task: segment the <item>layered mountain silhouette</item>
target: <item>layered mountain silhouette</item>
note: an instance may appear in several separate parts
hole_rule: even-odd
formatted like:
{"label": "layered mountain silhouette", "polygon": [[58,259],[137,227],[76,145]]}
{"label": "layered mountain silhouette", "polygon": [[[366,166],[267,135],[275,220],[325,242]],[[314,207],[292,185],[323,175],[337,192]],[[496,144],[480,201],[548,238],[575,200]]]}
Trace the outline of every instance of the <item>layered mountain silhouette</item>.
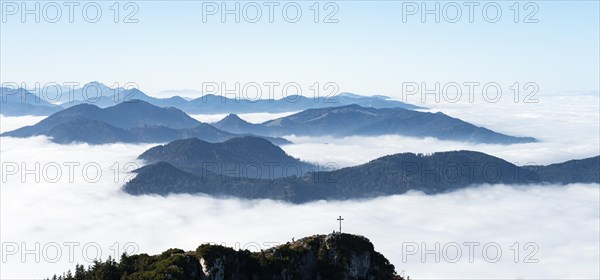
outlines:
{"label": "layered mountain silhouette", "polygon": [[120,102],[127,100],[131,100],[134,98],[123,98],[121,93],[125,91],[125,89],[121,87],[112,88],[96,81],[85,84],[80,87],[73,85],[69,86],[58,84],[45,85],[37,88],[32,88],[29,91],[39,97],[53,103],[58,103],[65,108],[84,103],[89,103],[100,107],[103,104],[109,105],[105,107],[113,106]]}
{"label": "layered mountain silhouette", "polygon": [[[178,109],[172,107],[162,108],[140,100],[127,101],[114,106],[102,109],[94,105],[82,104],[71,107],[58,112],[31,126],[27,126],[2,134],[2,136],[23,137],[29,137],[39,135],[50,136],[54,142],[60,143],[83,142],[93,144],[99,144],[119,142],[147,142],[151,143],[172,141],[173,140],[194,137],[213,142],[219,142],[242,135],[222,131],[208,124],[199,122]],[[268,140],[278,144],[291,143],[284,139],[267,137]]]}
{"label": "layered mountain silhouette", "polygon": [[[266,112],[271,113],[292,112],[306,110],[312,108],[323,108],[354,104],[371,107],[380,108],[391,108],[395,107],[409,109],[420,109],[421,107],[406,103],[394,100],[384,96],[363,96],[347,93],[343,93],[330,97],[323,97],[313,98],[300,95],[292,95],[279,99],[267,99],[253,100],[229,98],[228,97],[208,94],[198,98],[190,100],[183,104],[179,104],[177,107],[191,114],[242,113],[253,113]],[[169,104],[162,100],[156,100],[157,104]]]}
{"label": "layered mountain silhouette", "polygon": [[[261,158],[275,158],[274,154],[279,154],[285,161],[290,160],[269,143],[262,141],[260,150],[249,152],[240,151],[241,146],[246,151],[247,147],[244,142],[251,140],[247,138],[223,143],[216,154],[211,154],[211,150],[204,150],[208,144],[194,140],[182,140],[167,148],[171,144],[154,148],[142,154],[141,158],[152,158],[156,162],[134,170],[137,176],[124,185],[124,190],[132,195],[151,194],[165,195],[178,193],[201,194],[222,197],[230,196],[249,199],[272,199],[301,203],[316,200],[337,200],[365,198],[405,193],[412,190],[432,194],[442,193],[481,184],[581,183],[600,182],[600,156],[576,162],[569,162],[546,166],[520,167],[499,158],[478,152],[468,151],[441,152],[428,155],[405,153],[385,156],[361,165],[330,171],[311,171],[299,176],[294,175],[270,180],[253,178],[220,172],[207,172],[201,166],[204,159],[209,159],[216,164],[238,162],[242,165],[251,160],[245,156],[255,156],[261,150],[269,151],[274,156]],[[559,174],[551,171],[561,169]],[[226,151],[222,151],[222,147],[228,147]]]}
{"label": "layered mountain silhouette", "polygon": [[252,133],[273,136],[295,135],[308,136],[320,136],[327,135],[339,137],[359,135],[366,136],[388,135],[393,134],[416,137],[433,137],[444,140],[468,141],[479,143],[489,143],[506,144],[535,142],[536,138],[528,137],[517,137],[498,133],[483,127],[479,127],[441,113],[420,112],[401,108],[384,108],[380,109],[363,107],[358,105],[347,105],[347,106],[313,109],[306,110],[292,115],[268,121],[261,124],[252,124],[243,120],[236,115],[231,114],[213,125],[217,128],[234,133]]}
{"label": "layered mountain silhouette", "polygon": [[[68,109],[53,115],[38,124],[5,134],[20,137],[39,135],[55,136],[56,142],[65,143],[75,141],[80,141],[97,144],[118,139],[122,142],[154,142],[193,137],[197,137],[209,141],[218,141],[228,138],[227,134],[248,134],[278,137],[289,135],[320,136],[328,135],[339,137],[359,135],[372,136],[394,134],[415,137],[434,137],[439,139],[485,143],[506,144],[536,142],[536,138],[510,136],[468,123],[441,113],[431,113],[412,110],[420,107],[392,100],[384,96],[366,97],[350,93],[343,93],[335,96],[335,102],[326,98],[316,99],[293,95],[281,100],[237,100],[209,94],[193,100],[187,100],[177,96],[169,98],[153,98],[136,89],[111,88],[97,82],[93,82],[69,93],[69,102],[63,104]],[[9,100],[2,107],[2,113],[8,115],[40,115],[53,113],[63,108],[44,101],[21,88],[2,95],[3,99]],[[210,113],[288,112],[306,108],[313,108],[285,117],[258,124],[249,123],[233,114],[214,124],[217,130],[197,122],[185,113]],[[98,130],[109,134],[96,137],[72,134],[74,128],[68,128],[69,123],[84,131]],[[90,122],[86,124],[82,118],[105,123]],[[110,107],[104,106],[127,100]],[[59,123],[64,125],[54,128]]]}
{"label": "layered mountain silhouette", "polygon": [[230,139],[220,143],[210,143],[196,138],[177,140],[165,145],[155,146],[137,157],[149,163],[166,162],[182,170],[200,177],[205,177],[220,174],[224,176],[237,177],[271,179],[292,176],[300,176],[309,171],[317,169],[312,165],[298,160],[286,154],[281,148],[262,138],[258,137],[247,136]]}
{"label": "layered mountain silhouette", "polygon": [[[135,88],[128,89],[121,87],[112,88],[100,82],[95,81],[86,84],[80,87],[72,88],[57,84],[40,88],[29,90],[39,98],[44,99],[53,103],[58,103],[65,108],[72,107],[77,105],[86,104],[94,105],[101,108],[105,108],[114,106],[120,103],[135,100],[142,100],[153,104],[160,103],[163,99],[153,98],[147,95]],[[177,107],[177,102],[170,102],[160,107]],[[179,99],[178,97],[171,100],[175,101]],[[171,99],[164,99],[166,101]]]}
{"label": "layered mountain silhouette", "polygon": [[52,104],[42,99],[30,92],[24,89],[13,89],[5,87],[0,87],[0,114],[7,116],[27,116],[25,115],[42,116],[49,115],[64,109],[60,106]]}
{"label": "layered mountain silhouette", "polygon": [[[186,99],[176,95],[168,98],[158,98],[150,96],[138,89],[112,88],[99,82],[91,82],[73,90],[65,86],[57,85],[50,86],[39,89],[32,89],[31,92],[39,98],[44,99],[53,103],[57,103],[66,108],[82,104],[91,104],[102,108],[111,107],[119,103],[134,100],[141,100],[162,107],[176,107],[190,114],[245,113],[257,113],[264,112],[269,113],[292,112],[305,110],[311,108],[320,108],[353,104],[357,104],[368,107],[381,108],[388,108],[397,107],[409,109],[418,109],[422,107],[398,101],[382,95],[368,96],[363,96],[351,93],[342,93],[329,97],[305,97],[301,95],[292,95],[279,99],[269,99],[265,98],[257,100],[243,99],[212,94],[204,94],[192,99]],[[15,115],[20,115],[15,111]]]}
{"label": "layered mountain silhouette", "polygon": [[[433,137],[444,140],[466,141],[478,143],[488,143],[507,144],[535,142],[535,138],[510,136],[468,123],[441,113],[420,112],[401,108],[384,108],[380,109],[355,105],[314,109],[310,109],[285,117],[272,120],[259,124],[248,123],[234,113],[211,125],[199,122],[175,107],[160,107],[143,100],[136,99],[105,108],[85,103],[73,106],[53,114],[35,125],[21,128],[4,134],[4,136],[25,137],[40,135],[51,136],[57,143],[82,142],[97,144],[119,142],[167,142],[172,140],[196,137],[211,142],[218,142],[240,135],[264,135],[275,143],[284,144],[289,142],[278,137],[289,135],[310,136],[333,136],[337,137],[354,136],[401,135],[415,137]],[[32,94],[27,97],[36,98]]]}

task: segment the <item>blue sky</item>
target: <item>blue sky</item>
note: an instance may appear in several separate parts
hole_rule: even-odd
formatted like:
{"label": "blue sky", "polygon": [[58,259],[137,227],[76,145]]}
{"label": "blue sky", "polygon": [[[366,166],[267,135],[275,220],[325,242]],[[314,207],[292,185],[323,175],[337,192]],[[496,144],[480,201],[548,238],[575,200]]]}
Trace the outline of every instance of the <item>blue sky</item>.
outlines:
{"label": "blue sky", "polygon": [[[337,5],[336,23],[322,23],[323,17],[334,8],[324,9],[326,2],[319,2],[319,23],[314,23],[314,1],[299,2],[303,15],[297,23],[288,23],[282,15],[282,6],[289,2],[277,2],[273,24],[267,18],[268,7],[259,2],[263,16],[257,23],[248,23],[243,16],[238,24],[230,14],[222,23],[218,13],[203,20],[203,1],[154,1],[134,2],[139,9],[134,17],[138,23],[123,23],[123,19],[133,8],[125,10],[123,1],[119,7],[119,23],[114,23],[113,1],[98,2],[103,13],[97,23],[86,22],[82,15],[83,2],[74,8],[74,23],[69,22],[66,5],[61,7],[62,16],[57,23],[50,23],[54,7],[47,7],[48,17],[43,16],[44,5],[50,2],[40,2],[41,23],[36,23],[33,15],[27,15],[24,24],[21,20],[21,6],[14,16],[9,6],[16,2],[2,1],[0,70],[2,82],[48,83],[101,81],[107,84],[135,82],[147,93],[170,89],[200,88],[203,82],[297,82],[305,86],[317,82],[336,82],[342,91],[398,96],[403,82],[477,82],[484,83],[493,81],[507,87],[514,82],[537,82],[542,92],[579,91],[599,90],[599,1],[548,1],[532,2],[539,8],[534,17],[539,23],[523,23],[523,18],[534,9],[524,9],[525,2],[520,2],[519,24],[514,22],[513,1],[497,2],[503,12],[498,22],[489,24],[482,15],[482,6],[489,2],[477,2],[473,24],[467,19],[468,8],[459,2],[463,16],[456,24],[442,18],[437,24],[430,15],[423,24],[418,13],[402,21],[403,5],[423,2],[375,1],[330,2]],[[450,2],[439,2],[441,10]],[[27,2],[28,8],[33,8],[36,2]],[[239,2],[241,10],[249,2]],[[426,2],[431,9],[436,2]],[[234,7],[235,2],[225,4]]]}

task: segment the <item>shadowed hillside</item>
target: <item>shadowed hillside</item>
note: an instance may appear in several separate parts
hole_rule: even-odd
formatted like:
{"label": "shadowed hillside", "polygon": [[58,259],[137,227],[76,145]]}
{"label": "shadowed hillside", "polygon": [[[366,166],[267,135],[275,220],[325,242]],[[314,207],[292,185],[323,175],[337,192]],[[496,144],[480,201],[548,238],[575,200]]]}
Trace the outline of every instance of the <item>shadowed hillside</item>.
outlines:
{"label": "shadowed hillside", "polygon": [[289,279],[327,279],[354,280],[365,279],[400,280],[404,279],[396,274],[395,268],[384,256],[375,250],[373,245],[367,238],[356,235],[335,233],[327,235],[315,235],[259,252],[239,251],[224,246],[204,244],[199,246],[195,252],[189,252],[179,249],[170,249],[159,255],[150,256],[146,254],[141,254],[129,256],[123,255],[119,263],[110,259],[105,262],[98,262],[87,269],[82,266],[77,265],[74,273],[68,272],[57,278],[62,280],[89,279],[115,280],[140,279],[160,279],[203,280],[232,279],[243,280],[266,279],[280,280]]}

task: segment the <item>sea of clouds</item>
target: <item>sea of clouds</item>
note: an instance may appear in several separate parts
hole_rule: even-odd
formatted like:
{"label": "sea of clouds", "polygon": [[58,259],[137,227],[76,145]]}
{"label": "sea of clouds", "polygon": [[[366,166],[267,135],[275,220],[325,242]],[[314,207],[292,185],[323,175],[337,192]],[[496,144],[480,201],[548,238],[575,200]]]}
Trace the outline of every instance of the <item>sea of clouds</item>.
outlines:
{"label": "sea of clouds", "polygon": [[[264,200],[217,199],[205,196],[175,195],[167,197],[153,196],[130,196],[121,190],[122,185],[133,176],[128,172],[144,163],[135,158],[154,144],[66,145],[53,144],[45,136],[22,139],[1,137],[0,147],[3,174],[0,201],[2,254],[0,279],[42,278],[74,268],[76,263],[90,264],[91,259],[119,255],[125,251],[155,254],[172,247],[193,250],[200,244],[210,242],[254,251],[317,233],[330,233],[338,227],[336,217],[344,216],[343,231],[366,236],[398,269],[413,279],[516,278],[600,278],[600,193],[598,184],[520,186],[486,185],[450,193],[430,196],[417,193],[354,201],[321,201],[300,205]],[[600,133],[599,98],[595,96],[557,96],[532,104],[506,102],[501,104],[428,104],[430,108],[507,134],[537,137],[540,143],[509,145],[483,145],[395,136],[334,138],[288,137],[294,144],[281,147],[288,153],[303,160],[320,163],[335,162],[341,167],[363,163],[383,155],[404,152],[430,152],[463,149],[482,151],[519,164],[531,163],[544,164],[597,155],[600,151]],[[41,117],[0,117],[0,130],[6,131],[37,122]],[[253,114],[240,116],[256,123],[286,114]],[[214,121],[224,116],[195,116],[204,121]]]}

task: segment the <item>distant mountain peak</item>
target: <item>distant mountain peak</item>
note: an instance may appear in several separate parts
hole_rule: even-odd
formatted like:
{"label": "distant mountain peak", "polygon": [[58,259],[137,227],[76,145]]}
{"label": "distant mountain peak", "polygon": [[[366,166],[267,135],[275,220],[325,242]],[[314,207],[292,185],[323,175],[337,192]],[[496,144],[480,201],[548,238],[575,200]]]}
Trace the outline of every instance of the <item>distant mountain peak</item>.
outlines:
{"label": "distant mountain peak", "polygon": [[92,110],[103,110],[97,106],[93,104],[86,103],[82,103],[70,107],[56,113],[57,114],[70,114],[76,112],[82,112]]}
{"label": "distant mountain peak", "polygon": [[151,107],[160,108],[160,107],[143,100],[137,99],[130,99],[132,100],[127,100],[113,106],[113,107],[117,107],[122,106],[120,107],[137,105],[140,106],[146,106]]}
{"label": "distant mountain peak", "polygon": [[239,124],[237,123],[245,124],[251,124],[240,117],[236,114],[229,114],[224,118],[217,122],[220,123]]}
{"label": "distant mountain peak", "polygon": [[133,89],[129,89],[127,90],[131,92],[135,92],[138,93],[136,92],[143,93],[140,89],[136,88],[131,88]]}
{"label": "distant mountain peak", "polygon": [[229,114],[224,118],[226,119],[230,119],[239,120],[243,121],[244,120],[240,118],[237,114],[231,113]]}
{"label": "distant mountain peak", "polygon": [[346,105],[337,107],[333,107],[333,108],[338,109],[345,109],[347,108],[358,109],[367,108],[365,107],[364,107],[358,104],[348,104],[350,105]]}
{"label": "distant mountain peak", "polygon": [[91,81],[93,82],[89,82],[84,85],[84,86],[93,85],[106,86],[106,85],[98,81]]}
{"label": "distant mountain peak", "polygon": [[[215,127],[221,128],[222,127],[226,127],[230,132],[234,132],[239,130],[243,131],[256,129],[258,126],[255,124],[250,123],[239,117],[238,115],[234,114],[228,114],[226,117],[215,123],[214,122]],[[255,132],[259,132],[261,131],[257,131]]]}
{"label": "distant mountain peak", "polygon": [[181,139],[175,140],[167,144],[163,145],[160,146],[164,146],[163,147],[170,144],[176,145],[187,144],[211,144],[211,143],[200,139],[195,137],[193,137],[191,138]]}
{"label": "distant mountain peak", "polygon": [[228,139],[223,142],[225,144],[234,144],[247,145],[255,148],[262,147],[267,147],[282,151],[280,152],[283,152],[283,150],[266,139],[265,138],[247,135],[244,136],[236,137]]}
{"label": "distant mountain peak", "polygon": [[147,101],[139,99],[130,99],[132,100],[127,100],[110,107],[106,108],[107,109],[117,109],[121,110],[129,108],[142,109],[148,109],[165,111],[166,110],[170,111],[177,112],[182,115],[186,115],[189,119],[193,119],[191,117],[187,116],[187,114],[181,110],[175,107],[161,107],[153,104]]}
{"label": "distant mountain peak", "polygon": [[[81,87],[82,89],[91,90],[93,90],[90,88],[95,88],[101,91],[102,92],[102,96],[110,96],[110,95],[115,89],[112,88],[102,83],[97,81],[93,81],[85,84]],[[103,92],[103,91],[107,91],[108,92]]]}

